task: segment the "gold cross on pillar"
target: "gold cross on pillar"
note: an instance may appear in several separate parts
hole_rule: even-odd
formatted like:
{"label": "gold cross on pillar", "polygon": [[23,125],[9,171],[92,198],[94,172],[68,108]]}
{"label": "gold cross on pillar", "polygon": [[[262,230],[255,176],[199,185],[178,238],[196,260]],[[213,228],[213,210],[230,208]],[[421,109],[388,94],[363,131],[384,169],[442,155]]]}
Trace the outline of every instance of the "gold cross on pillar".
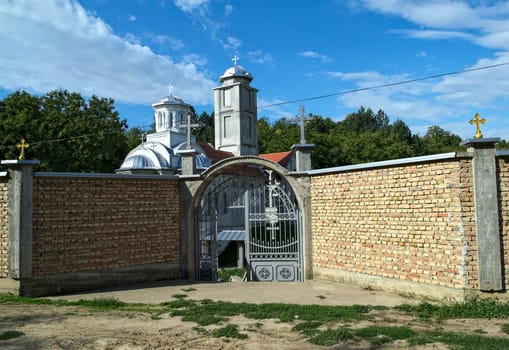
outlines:
{"label": "gold cross on pillar", "polygon": [[20,154],[18,159],[20,160],[24,160],[25,158],[25,149],[29,147],[29,144],[25,142],[25,140],[26,139],[22,138],[20,143],[16,144],[16,147],[20,150]]}
{"label": "gold cross on pillar", "polygon": [[482,134],[480,126],[482,124],[484,124],[488,121],[484,118],[481,119],[479,113],[475,113],[475,118],[470,120],[470,124],[473,125],[475,124],[476,126],[476,131],[475,138],[478,139],[483,138],[483,134]]}

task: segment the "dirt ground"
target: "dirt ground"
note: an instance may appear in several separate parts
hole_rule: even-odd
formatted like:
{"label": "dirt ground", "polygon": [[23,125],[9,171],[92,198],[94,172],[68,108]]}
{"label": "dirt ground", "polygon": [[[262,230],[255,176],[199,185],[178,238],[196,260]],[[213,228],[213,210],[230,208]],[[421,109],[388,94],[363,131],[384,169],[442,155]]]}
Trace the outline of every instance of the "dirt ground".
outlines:
{"label": "dirt ground", "polygon": [[[351,342],[330,347],[315,346],[306,341],[302,336],[290,330],[299,321],[284,323],[273,320],[254,320],[241,317],[231,317],[227,324],[238,324],[240,332],[247,335],[247,339],[215,338],[196,329],[196,323],[182,322],[179,318],[164,314],[158,319],[152,319],[149,315],[142,313],[123,313],[119,311],[100,312],[81,307],[42,305],[12,304],[1,304],[0,309],[0,333],[9,330],[22,331],[24,335],[13,339],[0,341],[0,348],[5,350],[24,349],[30,350],[41,349],[98,349],[123,350],[146,349],[327,349],[409,349],[408,345],[403,341],[383,347],[372,347],[366,342]],[[501,325],[509,322],[509,320],[470,320],[449,320],[438,325],[440,330],[506,337],[501,331]],[[376,324],[399,325],[407,325],[415,329],[430,329],[438,326],[421,322],[410,316],[389,309],[375,312]],[[445,345],[435,343],[413,348],[423,350],[433,349],[437,350],[448,349]],[[347,325],[352,328],[368,326],[372,320]],[[219,326],[204,327],[210,331]]]}

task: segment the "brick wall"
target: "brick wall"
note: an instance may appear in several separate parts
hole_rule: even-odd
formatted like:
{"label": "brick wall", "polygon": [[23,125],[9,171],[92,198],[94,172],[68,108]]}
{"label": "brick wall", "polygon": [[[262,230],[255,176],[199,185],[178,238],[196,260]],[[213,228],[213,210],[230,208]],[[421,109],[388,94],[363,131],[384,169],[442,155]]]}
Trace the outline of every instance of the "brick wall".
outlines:
{"label": "brick wall", "polygon": [[502,244],[504,265],[505,277],[505,283],[507,287],[509,284],[509,157],[499,157],[497,163],[498,182],[499,190],[499,206],[501,222],[500,230],[502,238]]}
{"label": "brick wall", "polygon": [[81,176],[63,177],[35,176],[33,186],[33,276],[37,277],[70,272],[94,271],[156,263],[180,263],[179,218],[179,187],[177,179],[118,177],[101,178]]}
{"label": "brick wall", "polygon": [[7,177],[0,177],[0,278],[8,277],[8,181]]}
{"label": "brick wall", "polygon": [[470,160],[451,159],[417,164],[410,164],[314,175],[311,179],[312,232],[313,267],[357,273],[453,288],[465,288],[472,274],[476,275],[476,261],[472,255],[469,260],[463,258],[462,249],[469,250],[475,235],[473,227],[473,204]]}

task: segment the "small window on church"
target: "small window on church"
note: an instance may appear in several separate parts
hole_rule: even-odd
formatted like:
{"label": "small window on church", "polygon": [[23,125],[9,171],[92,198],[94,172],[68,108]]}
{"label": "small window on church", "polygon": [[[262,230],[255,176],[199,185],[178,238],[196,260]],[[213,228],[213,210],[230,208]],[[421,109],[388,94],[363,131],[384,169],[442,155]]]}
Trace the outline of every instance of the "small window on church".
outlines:
{"label": "small window on church", "polygon": [[231,90],[229,89],[227,90],[223,90],[223,106],[231,106]]}
{"label": "small window on church", "polygon": [[224,119],[223,127],[224,129],[224,135],[223,135],[225,138],[233,136],[232,135],[232,120],[231,116],[225,116]]}

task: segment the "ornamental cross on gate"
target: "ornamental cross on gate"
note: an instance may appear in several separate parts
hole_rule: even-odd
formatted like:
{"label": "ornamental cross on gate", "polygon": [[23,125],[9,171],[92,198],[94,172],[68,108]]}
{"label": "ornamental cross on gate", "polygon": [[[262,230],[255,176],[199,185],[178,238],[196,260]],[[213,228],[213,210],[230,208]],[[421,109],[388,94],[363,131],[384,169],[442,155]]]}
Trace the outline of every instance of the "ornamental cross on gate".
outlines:
{"label": "ornamental cross on gate", "polygon": [[24,160],[25,158],[25,148],[26,150],[29,146],[29,144],[25,142],[25,140],[26,139],[22,138],[20,143],[16,144],[16,147],[20,150],[20,154],[18,159],[20,160]]}
{"label": "ornamental cross on gate", "polygon": [[484,118],[480,118],[480,114],[476,112],[475,117],[475,118],[470,120],[469,123],[472,125],[476,124],[476,131],[475,138],[478,139],[483,138],[483,134],[482,134],[480,126],[482,124],[484,124],[488,121]]}
{"label": "ornamental cross on gate", "polygon": [[201,124],[197,123],[191,123],[191,113],[187,113],[187,123],[185,124],[180,124],[178,127],[181,129],[186,129],[186,149],[191,149],[191,132],[192,128],[197,128],[201,127]]}

